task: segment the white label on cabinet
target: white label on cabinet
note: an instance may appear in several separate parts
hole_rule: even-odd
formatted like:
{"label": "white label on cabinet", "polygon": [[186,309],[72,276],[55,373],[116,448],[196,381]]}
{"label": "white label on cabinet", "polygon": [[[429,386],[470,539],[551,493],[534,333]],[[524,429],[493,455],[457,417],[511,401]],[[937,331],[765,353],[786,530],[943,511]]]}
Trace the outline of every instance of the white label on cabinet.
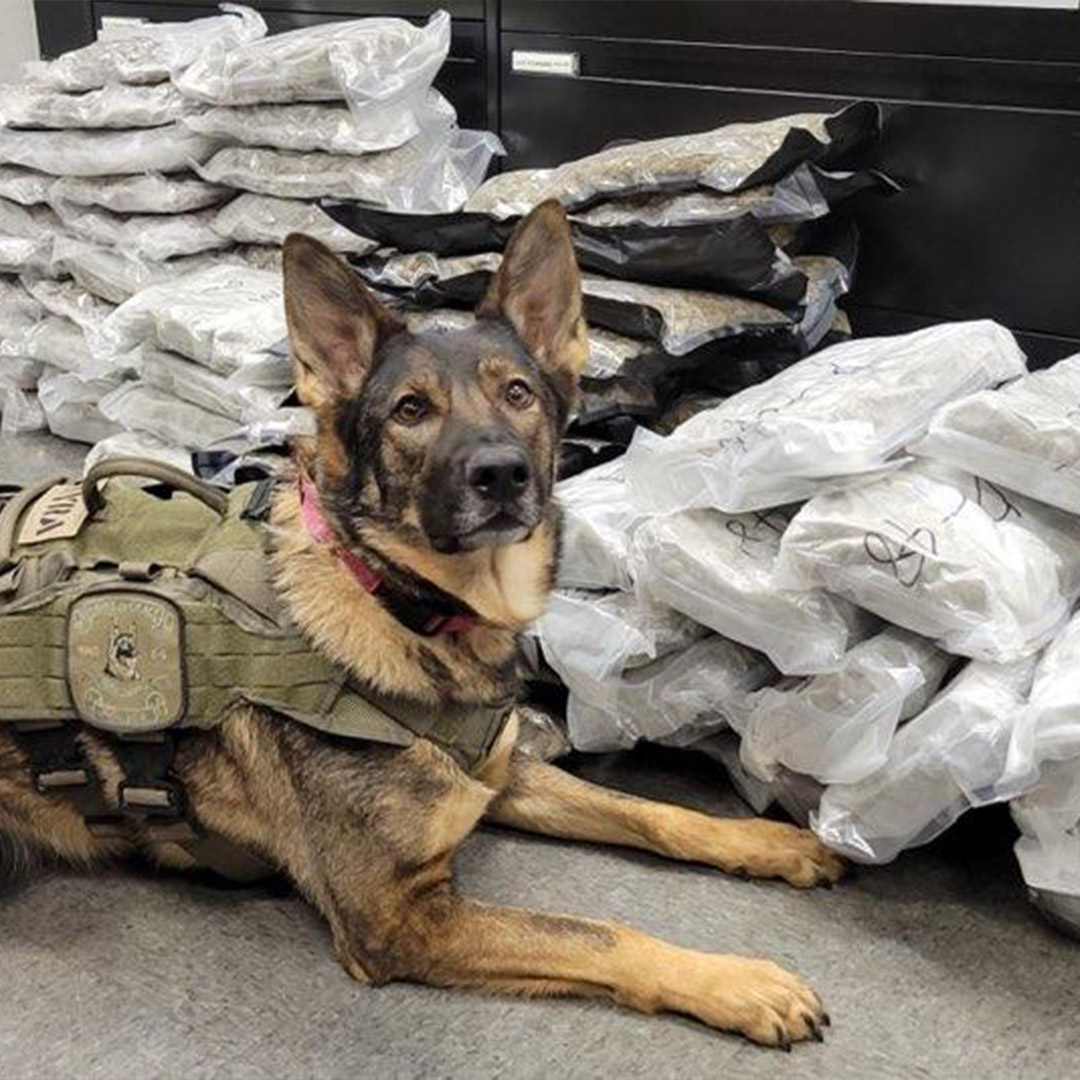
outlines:
{"label": "white label on cabinet", "polygon": [[519,73],[541,74],[568,77],[577,77],[580,72],[580,54],[576,52],[564,52],[513,50],[511,56],[512,71]]}

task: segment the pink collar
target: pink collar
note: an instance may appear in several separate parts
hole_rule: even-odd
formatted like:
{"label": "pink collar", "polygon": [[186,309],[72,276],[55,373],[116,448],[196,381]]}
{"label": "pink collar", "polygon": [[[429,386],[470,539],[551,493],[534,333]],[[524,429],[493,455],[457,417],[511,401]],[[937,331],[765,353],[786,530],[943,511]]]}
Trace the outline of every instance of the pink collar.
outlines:
{"label": "pink collar", "polygon": [[[309,476],[302,472],[299,482],[300,509],[303,522],[311,538],[318,543],[331,548],[338,559],[367,593],[392,602],[383,580],[362,557],[342,546],[337,535],[324,514],[317,489]],[[418,605],[411,600],[406,602],[410,616],[407,622],[399,611],[403,605],[389,602],[384,606],[410,629],[425,636],[463,633],[476,627],[478,619],[474,616],[463,614],[443,614],[436,611],[420,612],[419,621],[413,617]]]}

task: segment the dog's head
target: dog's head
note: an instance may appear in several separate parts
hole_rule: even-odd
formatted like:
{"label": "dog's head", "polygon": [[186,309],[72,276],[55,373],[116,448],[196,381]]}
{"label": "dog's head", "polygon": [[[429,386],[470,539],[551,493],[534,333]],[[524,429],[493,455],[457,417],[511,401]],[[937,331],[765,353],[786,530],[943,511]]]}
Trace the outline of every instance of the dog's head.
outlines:
{"label": "dog's head", "polygon": [[318,242],[299,234],[289,236],[284,249],[285,301],[299,397],[316,412],[317,424],[313,469],[324,501],[343,530],[354,538],[393,537],[396,542],[448,554],[517,544],[529,537],[548,513],[562,433],[587,353],[579,277],[565,213],[556,202],[539,205],[516,229],[472,328],[454,332],[413,334],[371,294],[354,271]]}

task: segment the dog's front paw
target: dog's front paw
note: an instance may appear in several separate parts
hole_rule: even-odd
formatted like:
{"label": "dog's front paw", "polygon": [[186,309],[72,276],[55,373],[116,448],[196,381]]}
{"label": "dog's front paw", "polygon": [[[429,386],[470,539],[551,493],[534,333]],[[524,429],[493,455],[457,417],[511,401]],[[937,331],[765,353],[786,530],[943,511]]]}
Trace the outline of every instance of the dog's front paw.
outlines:
{"label": "dog's front paw", "polygon": [[714,864],[728,872],[756,878],[779,878],[796,887],[807,888],[818,886],[830,887],[844,875],[846,866],[843,860],[824,846],[811,831],[787,824],[758,818],[722,822],[714,841]]}
{"label": "dog's front paw", "polygon": [[671,1008],[694,1016],[713,1027],[739,1033],[759,1044],[790,1050],[791,1043],[812,1039],[822,1041],[822,1029],[831,1022],[817,994],[799,977],[769,961],[729,956],[700,955],[688,970],[677,967],[671,974],[680,981],[672,996]]}

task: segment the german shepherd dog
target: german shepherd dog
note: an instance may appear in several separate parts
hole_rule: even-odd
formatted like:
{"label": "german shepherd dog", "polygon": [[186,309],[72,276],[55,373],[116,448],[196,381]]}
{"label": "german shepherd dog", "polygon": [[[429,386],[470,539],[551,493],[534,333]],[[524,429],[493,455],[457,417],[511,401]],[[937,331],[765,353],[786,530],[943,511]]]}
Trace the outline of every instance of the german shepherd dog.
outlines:
{"label": "german shepherd dog", "polygon": [[[556,202],[543,203],[518,226],[471,330],[412,335],[332,252],[304,235],[291,235],[284,248],[285,300],[298,392],[317,417],[317,433],[295,447],[292,478],[277,485],[271,517],[277,586],[295,621],[319,648],[368,684],[436,710],[446,703],[482,705],[511,698],[516,688],[517,635],[544,609],[559,551],[559,514],[552,493],[560,440],[587,351],[579,278],[566,217]],[[843,867],[808,831],[762,819],[725,820],[604,790],[515,752],[517,721],[511,718],[485,761],[470,775],[436,744],[420,738],[407,748],[334,740],[265,710],[242,705],[212,730],[184,730],[173,767],[201,824],[256,853],[285,872],[328,921],[337,955],[354,979],[376,985],[399,979],[528,995],[599,995],[643,1012],[674,1011],[772,1047],[820,1037],[828,1018],[818,997],[801,979],[768,961],[687,950],[610,923],[494,906],[458,896],[451,877],[454,851],[481,820],[566,839],[627,846],[801,887],[832,884]],[[67,801],[34,791],[22,750],[0,731],[0,830],[20,843],[82,864],[99,863],[138,849],[165,866],[192,867],[191,855],[170,844],[96,839]],[[401,590],[436,587],[477,613],[469,630],[430,638],[411,632],[358,583],[334,548],[313,538],[302,518],[299,475],[309,476],[341,548],[358,554]],[[114,802],[120,774],[107,738],[87,729],[79,736]]]}

